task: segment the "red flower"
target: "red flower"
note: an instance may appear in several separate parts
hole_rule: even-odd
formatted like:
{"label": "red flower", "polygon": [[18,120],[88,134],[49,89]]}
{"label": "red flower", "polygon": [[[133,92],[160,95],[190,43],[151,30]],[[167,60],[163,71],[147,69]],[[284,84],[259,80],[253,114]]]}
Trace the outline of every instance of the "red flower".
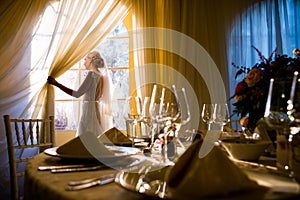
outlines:
{"label": "red flower", "polygon": [[[260,120],[264,115],[264,111],[267,98],[267,95],[270,79],[273,78],[277,80],[291,80],[293,77],[294,71],[300,71],[300,52],[299,48],[294,49],[293,55],[297,58],[292,58],[285,55],[280,55],[276,54],[276,49],[272,52],[269,58],[265,58],[260,51],[256,48],[252,46],[257,52],[260,58],[260,62],[255,64],[251,69],[245,66],[236,66],[233,62],[233,66],[238,69],[235,78],[242,74],[246,74],[245,78],[237,84],[235,89],[234,94],[231,98],[234,98],[236,102],[233,103],[234,108],[233,113],[240,117],[247,120],[248,122],[243,124],[246,124],[248,128],[254,129],[258,120]],[[247,118],[243,118],[244,117],[249,117]]]}

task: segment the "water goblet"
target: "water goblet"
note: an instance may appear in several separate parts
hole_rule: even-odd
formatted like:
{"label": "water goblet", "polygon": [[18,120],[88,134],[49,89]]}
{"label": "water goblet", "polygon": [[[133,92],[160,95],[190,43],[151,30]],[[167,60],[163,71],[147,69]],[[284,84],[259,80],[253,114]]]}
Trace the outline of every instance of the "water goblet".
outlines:
{"label": "water goblet", "polygon": [[126,122],[126,130],[128,138],[132,141],[132,146],[134,146],[137,137],[138,138],[140,136],[141,132],[141,124],[142,116],[141,114],[142,110],[142,106],[140,97],[132,96],[131,96],[126,99],[126,107],[125,107],[124,118]]}
{"label": "water goblet", "polygon": [[227,103],[218,103],[214,105],[213,122],[220,125],[221,132],[223,132],[224,125],[226,125],[230,120],[229,111]]}
{"label": "water goblet", "polygon": [[175,85],[172,85],[172,90],[174,94],[176,102],[177,108],[177,117],[173,119],[172,123],[175,129],[175,136],[174,141],[175,139],[176,144],[179,144],[185,151],[185,147],[180,140],[178,136],[180,131],[181,127],[185,125],[191,120],[191,116],[189,104],[185,88],[177,89],[176,89]]}
{"label": "water goblet", "polygon": [[288,116],[290,120],[290,133],[288,137],[288,146],[289,150],[288,153],[289,163],[289,167],[291,168],[290,173],[289,175],[294,177],[299,183],[300,181],[300,167],[299,169],[300,163],[300,152],[299,143],[296,141],[299,141],[300,135],[300,79],[298,79],[298,71],[296,71],[295,70],[291,88],[290,97],[288,101],[287,112]]}
{"label": "water goblet", "polygon": [[291,154],[290,150],[291,150],[289,142],[290,132],[291,119],[289,116],[289,104],[291,97],[292,80],[277,80],[271,79],[269,88],[267,101],[265,110],[264,119],[270,127],[276,131],[276,155],[277,159],[276,164],[278,168],[286,171],[290,176],[292,173],[290,164],[291,160]]}
{"label": "water goblet", "polygon": [[208,130],[211,130],[211,125],[214,121],[214,118],[213,117],[215,104],[209,103],[204,103],[202,107],[201,118],[202,116],[202,121],[208,125]]}

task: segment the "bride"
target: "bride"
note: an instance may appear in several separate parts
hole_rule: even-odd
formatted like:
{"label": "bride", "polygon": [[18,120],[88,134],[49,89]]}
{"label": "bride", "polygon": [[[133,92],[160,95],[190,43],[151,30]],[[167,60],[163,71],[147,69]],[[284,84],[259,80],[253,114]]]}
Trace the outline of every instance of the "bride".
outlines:
{"label": "bride", "polygon": [[105,131],[109,129],[113,126],[113,120],[112,109],[111,104],[112,84],[111,78],[108,70],[105,66],[104,61],[99,52],[95,51],[91,51],[85,58],[84,65],[88,71],[88,73],[85,79],[78,89],[79,90],[74,90],[67,87],[57,82],[53,77],[49,76],[48,79],[48,83],[53,85],[59,88],[66,93],[72,96],[77,98],[83,96],[82,114],[80,120],[78,129],[76,135],[77,136],[81,135],[86,132],[91,132],[98,136]]}

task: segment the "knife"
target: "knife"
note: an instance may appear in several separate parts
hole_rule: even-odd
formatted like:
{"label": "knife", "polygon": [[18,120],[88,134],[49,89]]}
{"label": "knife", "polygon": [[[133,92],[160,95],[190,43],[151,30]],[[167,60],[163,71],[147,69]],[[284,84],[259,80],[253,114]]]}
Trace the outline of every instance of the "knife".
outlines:
{"label": "knife", "polygon": [[110,176],[104,175],[103,178],[101,178],[98,180],[87,183],[86,183],[79,185],[69,185],[65,188],[67,191],[71,191],[80,190],[88,188],[99,185],[103,185],[114,182],[115,178],[115,174],[111,174]]}
{"label": "knife", "polygon": [[54,173],[72,172],[90,171],[97,170],[109,167],[105,165],[99,165],[97,166],[93,166],[79,167],[65,168],[55,169],[51,169],[51,172]]}
{"label": "knife", "polygon": [[85,167],[94,166],[94,165],[78,164],[74,165],[68,165],[52,166],[39,166],[38,169],[40,171],[45,171],[55,169],[61,169],[76,168]]}
{"label": "knife", "polygon": [[88,183],[97,181],[111,178],[115,177],[115,174],[111,173],[113,174],[104,175],[99,177],[87,179],[79,180],[69,181],[68,185],[70,186],[74,186],[79,185],[86,184]]}

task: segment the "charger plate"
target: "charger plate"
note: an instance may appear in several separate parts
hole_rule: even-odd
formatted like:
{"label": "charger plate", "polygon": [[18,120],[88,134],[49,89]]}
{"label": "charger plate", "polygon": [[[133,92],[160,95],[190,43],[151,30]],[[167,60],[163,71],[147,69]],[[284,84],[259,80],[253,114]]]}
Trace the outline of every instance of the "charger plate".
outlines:
{"label": "charger plate", "polygon": [[[104,156],[99,159],[109,160],[112,159],[117,159],[133,155],[137,154],[141,152],[141,150],[137,148],[120,146],[106,146],[112,153],[113,151],[113,155],[102,155]],[[58,147],[52,147],[54,148],[49,148],[44,151],[44,153],[48,155],[62,158],[73,159],[95,159],[95,158],[90,156],[84,155],[74,155],[71,153],[59,154],[57,151]]]}

